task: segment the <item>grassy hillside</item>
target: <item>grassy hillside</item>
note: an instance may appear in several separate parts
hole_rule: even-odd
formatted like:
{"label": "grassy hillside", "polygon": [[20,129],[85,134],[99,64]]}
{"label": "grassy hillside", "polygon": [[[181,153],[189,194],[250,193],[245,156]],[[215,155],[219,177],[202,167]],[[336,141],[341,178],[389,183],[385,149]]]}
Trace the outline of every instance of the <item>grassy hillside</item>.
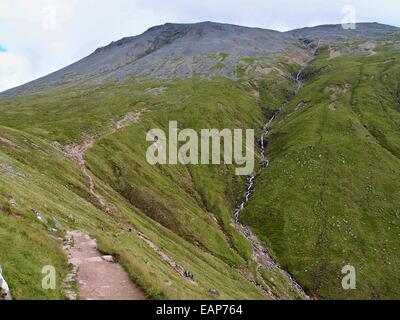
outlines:
{"label": "grassy hillside", "polygon": [[[128,81],[123,84],[109,82],[102,85],[59,89],[40,94],[0,99],[0,158],[1,196],[0,231],[2,235],[0,245],[0,261],[14,297],[18,299],[56,299],[65,298],[61,285],[69,267],[61,249],[62,238],[65,230],[83,230],[98,240],[101,250],[116,256],[132,277],[152,298],[265,299],[269,297],[254,284],[259,283],[271,288],[274,295],[284,298],[298,298],[278,271],[263,270],[264,279],[259,276],[251,257],[251,245],[231,224],[231,213],[244,188],[245,177],[234,176],[234,166],[151,166],[146,161],[145,154],[149,143],[145,141],[146,132],[153,128],[167,128],[168,120],[177,120],[181,128],[255,128],[260,132],[263,120],[262,111],[255,95],[254,87],[247,83],[220,79],[210,81],[191,79],[165,83]],[[83,143],[90,136],[96,143],[85,155],[86,165],[94,180],[96,193],[102,197],[112,209],[106,213],[88,190],[86,178],[76,163],[64,153],[64,147],[72,143]],[[140,231],[174,261],[195,275],[195,283],[181,276],[139,237],[129,231],[130,227]],[[41,289],[41,268],[46,265],[54,265],[58,271],[57,290],[49,291]],[[138,122],[115,131],[114,124],[128,113],[143,110]],[[47,225],[37,220],[32,209],[40,212],[47,220]],[[218,289],[219,295],[211,294],[209,289]]]}
{"label": "grassy hillside", "polygon": [[[116,256],[135,282],[145,289],[151,298],[182,299],[296,299],[305,297],[294,290],[281,270],[261,267],[253,260],[251,243],[232,224],[232,214],[244,191],[246,178],[234,175],[234,166],[190,166],[174,165],[152,166],[146,162],[146,132],[153,128],[167,129],[169,120],[178,121],[179,129],[226,128],[253,128],[260,137],[263,125],[272,112],[279,111],[273,124],[267,152],[272,164],[260,172],[248,207],[241,214],[242,219],[267,246],[276,260],[312,295],[322,298],[398,298],[399,273],[396,268],[399,262],[400,210],[399,206],[400,138],[399,50],[382,42],[378,47],[361,42],[340,45],[336,48],[321,47],[316,58],[303,72],[304,82],[297,96],[295,79],[300,67],[284,56],[267,59],[244,58],[238,68],[235,81],[223,78],[201,79],[196,77],[170,81],[142,81],[108,82],[77,87],[67,85],[39,93],[0,99],[0,261],[14,297],[18,299],[63,299],[62,281],[70,269],[61,246],[65,230],[82,230],[98,240],[102,251]],[[41,288],[41,269],[46,265],[54,265],[57,271],[57,289],[49,292]],[[342,267],[353,264],[357,273],[357,290],[344,291],[341,286]],[[84,168],[66,153],[67,148],[77,144],[89,146],[84,154]],[[194,274],[194,282],[178,274],[165,257]],[[118,127],[119,120],[140,111],[139,118]],[[43,223],[34,215],[38,210],[48,222]],[[136,230],[151,240],[146,242],[132,230]],[[88,183],[88,174],[93,179],[94,191]]]}
{"label": "grassy hillside", "polygon": [[[400,54],[389,45],[382,44],[369,55],[330,57],[328,48],[323,49],[318,57],[306,71],[307,79],[299,95],[283,108],[274,124],[269,147],[269,155],[272,160],[271,166],[258,178],[253,199],[243,214],[243,220],[266,242],[280,262],[302,283],[311,294],[323,298],[379,298],[384,299],[399,298],[400,275],[397,266],[400,262],[399,247],[400,223],[400,183],[398,178],[400,170],[400,106],[399,102]],[[342,268],[349,264],[357,269],[357,289],[346,291],[341,288]]]}

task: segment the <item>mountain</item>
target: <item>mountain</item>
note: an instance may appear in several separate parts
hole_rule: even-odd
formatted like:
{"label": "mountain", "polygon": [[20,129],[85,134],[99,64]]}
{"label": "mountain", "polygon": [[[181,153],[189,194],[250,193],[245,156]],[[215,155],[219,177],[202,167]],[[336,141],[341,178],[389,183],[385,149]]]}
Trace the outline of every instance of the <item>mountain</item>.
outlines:
{"label": "mountain", "polygon": [[187,77],[197,74],[206,74],[210,77],[217,75],[227,75],[234,72],[237,62],[243,57],[257,57],[266,56],[277,53],[287,48],[296,49],[295,40],[290,36],[274,31],[208,22],[194,24],[168,24],[151,28],[139,36],[125,38],[98,49],[91,55],[57,72],[14,90],[7,92],[11,94],[32,89],[36,86],[40,87],[50,85],[92,81],[96,82],[107,79],[124,80],[131,76],[142,77],[154,76],[158,78]]}
{"label": "mountain", "polygon": [[3,93],[9,95],[27,92],[35,89],[40,90],[44,87],[65,84],[95,82],[103,81],[107,79],[124,80],[132,76],[142,78],[155,77],[161,79],[180,77],[190,77],[194,75],[201,75],[209,78],[215,76],[227,76],[236,80],[235,70],[238,64],[244,57],[253,58],[270,57],[289,50],[293,56],[303,57],[304,43],[298,42],[305,39],[317,39],[326,43],[334,43],[348,40],[352,41],[368,39],[372,40],[390,36],[399,32],[399,28],[380,24],[358,24],[356,30],[344,30],[341,25],[327,25],[290,31],[285,33],[269,30],[208,22],[194,24],[167,24],[151,28],[141,35],[125,38],[98,49],[91,55],[67,67],[35,81]]}
{"label": "mountain", "polygon": [[340,25],[324,25],[308,28],[304,28],[287,32],[294,37],[307,38],[317,38],[326,43],[337,43],[349,41],[362,41],[383,39],[398,35],[400,28],[388,25],[376,23],[357,23],[356,28],[354,29],[347,29]]}
{"label": "mountain", "polygon": [[[311,298],[340,299],[398,298],[400,275],[396,267],[400,261],[398,237],[400,230],[398,174],[400,170],[400,69],[400,32],[398,28],[379,24],[358,24],[356,31],[329,25],[282,32],[207,22],[195,24],[168,24],[151,28],[141,35],[122,39],[99,49],[89,56],[52,74],[1,94],[0,102],[0,264],[13,297],[17,299],[64,299],[71,296],[68,291],[79,294],[79,272],[70,265],[66,256],[71,249],[71,235],[86,234],[87,240],[96,239],[98,251],[122,265],[132,281],[152,299],[303,299]],[[237,176],[233,165],[150,165],[146,159],[146,133],[152,128],[161,128],[168,132],[168,121],[177,121],[179,129],[228,128],[255,129],[257,137],[256,175],[249,178]],[[44,290],[41,286],[43,266],[55,266],[58,280],[56,290]],[[342,288],[343,269],[348,264],[356,269],[357,291]]]}

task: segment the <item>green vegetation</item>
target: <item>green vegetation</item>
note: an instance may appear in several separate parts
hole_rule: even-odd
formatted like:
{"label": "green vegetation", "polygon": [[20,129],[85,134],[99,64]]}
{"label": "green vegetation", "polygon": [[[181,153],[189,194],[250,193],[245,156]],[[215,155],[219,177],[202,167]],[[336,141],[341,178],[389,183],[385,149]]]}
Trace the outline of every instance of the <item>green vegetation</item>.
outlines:
{"label": "green vegetation", "polygon": [[[391,52],[387,46],[376,50],[377,54],[363,57],[345,56],[330,60],[326,50],[311,64],[312,76],[308,78],[299,95],[283,108],[273,125],[269,151],[273,164],[258,178],[253,199],[243,214],[243,221],[250,226],[272,250],[274,255],[311,294],[324,298],[337,298],[360,299],[379,298],[384,299],[399,298],[397,285],[400,279],[397,267],[400,262],[399,250],[400,218],[399,212],[400,184],[398,177],[400,170],[400,106],[398,100],[400,71],[399,54]],[[341,284],[343,276],[340,271],[348,263],[357,269],[357,290],[343,291]]]}
{"label": "green vegetation", "polygon": [[[99,86],[82,88],[78,91],[69,88],[59,89],[38,95],[2,99],[0,103],[0,136],[13,144],[0,143],[0,163],[8,166],[20,176],[1,171],[0,193],[17,203],[12,212],[0,212],[1,237],[7,241],[0,241],[0,260],[15,299],[55,299],[64,298],[61,288],[62,280],[68,270],[67,262],[61,251],[62,231],[51,231],[54,216],[62,225],[64,230],[83,230],[98,240],[102,251],[116,255],[136,283],[140,285],[154,298],[266,299],[266,295],[241,275],[248,267],[251,251],[249,243],[231,225],[231,212],[243,190],[244,177],[234,176],[234,166],[149,166],[144,155],[149,144],[144,137],[150,128],[166,128],[169,120],[178,120],[180,128],[251,128],[262,125],[261,110],[255,99],[252,86],[223,79],[208,81],[194,79],[165,83],[137,83],[131,80],[123,84],[109,83]],[[97,208],[77,165],[63,153],[58,144],[66,145],[72,142],[81,142],[88,136],[96,136],[97,142],[86,154],[87,166],[94,177],[96,189],[113,207],[109,215]],[[195,275],[198,286],[181,277],[139,238],[128,231],[132,226],[148,237],[177,262]],[[56,292],[41,289],[41,268],[45,265],[54,265],[59,272]],[[112,134],[112,121],[120,120],[128,111],[144,110],[139,121]],[[41,223],[30,209],[39,210],[48,221],[48,226]],[[145,90],[165,86],[165,94],[153,95]],[[215,297],[207,292],[213,287],[221,294]],[[15,210],[21,213],[22,217],[16,217]]]}
{"label": "green vegetation", "polygon": [[[64,230],[82,230],[98,240],[100,251],[115,255],[134,280],[154,299],[264,299],[268,298],[254,283],[269,287],[277,298],[292,299],[300,298],[281,273],[258,267],[252,259],[252,245],[231,225],[232,213],[244,190],[245,177],[234,176],[234,166],[150,166],[146,160],[146,132],[154,127],[167,130],[168,120],[177,120],[180,128],[254,128],[259,135],[267,117],[273,112],[280,110],[272,128],[268,149],[272,164],[257,177],[255,189],[248,207],[242,212],[242,218],[268,247],[274,257],[310,294],[323,298],[398,298],[400,214],[400,183],[397,178],[400,171],[400,87],[399,52],[386,45],[374,49],[375,55],[343,56],[330,60],[328,48],[324,48],[304,73],[306,80],[297,97],[293,77],[300,68],[279,57],[275,69],[252,78],[253,64],[262,62],[262,67],[267,67],[267,61],[245,58],[236,68],[238,81],[220,78],[209,80],[195,78],[170,81],[138,81],[131,79],[123,83],[110,82],[76,88],[70,85],[36,94],[0,99],[0,261],[14,297],[18,299],[63,299],[62,282],[69,268],[61,247]],[[105,214],[89,191],[86,179],[77,165],[62,151],[62,146],[85,141],[90,136],[96,141],[85,155],[86,166],[94,179],[96,192],[110,204],[111,210]],[[129,228],[139,230],[180,265],[194,274],[197,285],[182,277]],[[46,265],[54,265],[57,271],[57,290],[47,291],[41,288],[41,269]],[[345,291],[341,288],[342,268],[349,263],[357,269],[357,290]],[[128,113],[143,110],[138,122],[116,131],[111,128]],[[40,211],[49,223],[44,224],[35,217],[32,209]],[[216,68],[221,68],[228,54],[222,53]],[[220,295],[212,295],[209,289],[217,289]],[[63,230],[55,230],[57,222],[62,225]]]}

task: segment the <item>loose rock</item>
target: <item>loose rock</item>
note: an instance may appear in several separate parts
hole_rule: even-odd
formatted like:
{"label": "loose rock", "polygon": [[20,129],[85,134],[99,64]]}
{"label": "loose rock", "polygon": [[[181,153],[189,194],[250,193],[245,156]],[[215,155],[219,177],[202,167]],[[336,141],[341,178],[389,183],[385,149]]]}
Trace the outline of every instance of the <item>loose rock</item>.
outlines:
{"label": "loose rock", "polygon": [[11,292],[10,291],[7,283],[3,277],[2,273],[2,269],[0,265],[0,300],[12,300]]}

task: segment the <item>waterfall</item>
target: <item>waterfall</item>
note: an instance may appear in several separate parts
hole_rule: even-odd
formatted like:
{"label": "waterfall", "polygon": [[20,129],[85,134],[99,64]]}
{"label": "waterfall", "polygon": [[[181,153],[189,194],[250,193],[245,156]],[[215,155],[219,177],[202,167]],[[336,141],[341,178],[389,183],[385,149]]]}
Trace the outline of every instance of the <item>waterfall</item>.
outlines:
{"label": "waterfall", "polygon": [[[238,206],[234,212],[235,221],[239,223],[241,211],[244,209],[250,200],[254,187],[255,181],[259,173],[260,172],[256,172],[251,174],[251,175],[247,177],[247,185],[243,200]],[[270,132],[270,126],[275,118],[275,112],[268,120],[268,121],[263,127],[263,131],[260,138],[260,157],[263,168],[268,167],[270,163],[270,160],[266,158],[265,154],[266,150],[266,145],[265,141],[268,136]]]}

